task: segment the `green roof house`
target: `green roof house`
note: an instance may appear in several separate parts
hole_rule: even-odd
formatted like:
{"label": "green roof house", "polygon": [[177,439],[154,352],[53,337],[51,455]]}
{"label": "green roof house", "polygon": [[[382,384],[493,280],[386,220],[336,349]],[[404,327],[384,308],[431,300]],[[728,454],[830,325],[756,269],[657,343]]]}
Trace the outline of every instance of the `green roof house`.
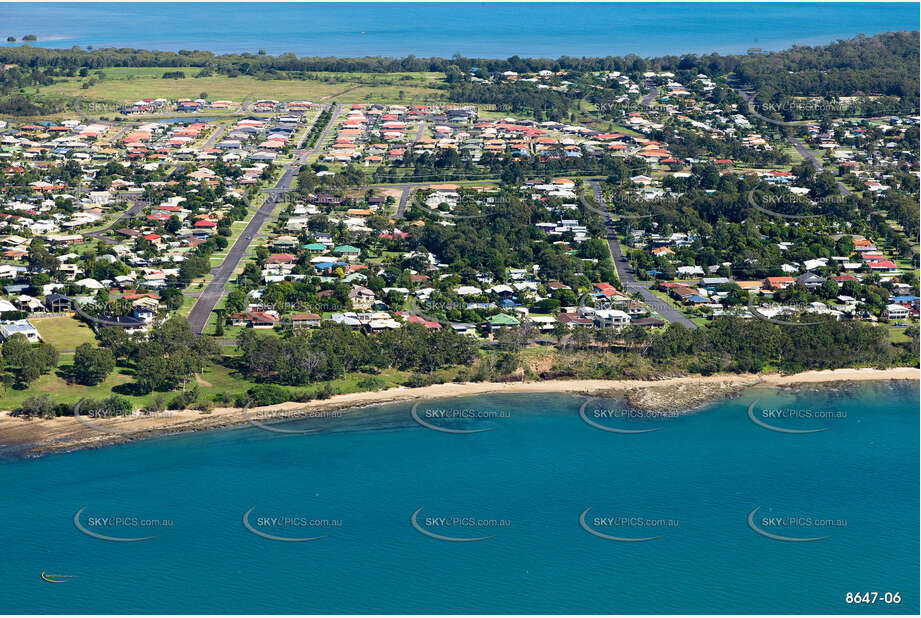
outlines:
{"label": "green roof house", "polygon": [[491,331],[503,328],[516,327],[520,324],[519,320],[509,315],[502,313],[501,313],[488,317],[486,320],[487,325]]}
{"label": "green roof house", "polygon": [[357,255],[361,252],[358,248],[348,245],[341,245],[334,248],[333,251],[334,253],[344,255]]}

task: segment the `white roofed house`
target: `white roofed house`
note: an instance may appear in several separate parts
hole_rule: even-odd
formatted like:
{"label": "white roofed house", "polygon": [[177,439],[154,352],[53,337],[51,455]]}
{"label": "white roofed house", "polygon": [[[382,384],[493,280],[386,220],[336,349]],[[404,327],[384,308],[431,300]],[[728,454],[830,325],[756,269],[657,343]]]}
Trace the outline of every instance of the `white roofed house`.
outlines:
{"label": "white roofed house", "polygon": [[36,343],[42,340],[38,331],[28,320],[19,320],[19,321],[0,323],[0,339],[6,341],[15,334],[23,334],[30,343]]}
{"label": "white roofed house", "polygon": [[630,324],[630,317],[626,312],[615,309],[596,309],[590,317],[598,328],[608,328],[621,329]]}
{"label": "white roofed house", "polygon": [[884,311],[884,317],[890,320],[899,320],[908,319],[910,312],[907,307],[897,304],[888,304]]}

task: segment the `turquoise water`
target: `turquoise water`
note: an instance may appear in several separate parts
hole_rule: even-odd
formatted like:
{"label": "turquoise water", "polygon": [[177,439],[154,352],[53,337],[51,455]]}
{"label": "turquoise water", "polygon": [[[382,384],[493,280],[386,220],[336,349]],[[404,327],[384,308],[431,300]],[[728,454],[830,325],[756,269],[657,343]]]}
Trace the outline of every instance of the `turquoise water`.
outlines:
{"label": "turquoise water", "polygon": [[404,3],[322,4],[254,3],[0,3],[0,42],[11,36],[38,35],[37,45],[64,48],[88,45],[168,50],[197,49],[219,53],[267,51],[272,54],[292,52],[300,56],[449,56],[457,52],[470,57],[505,58],[514,55],[538,57],[623,55],[634,53],[643,56],[691,53],[745,53],[751,46],[773,51],[797,44],[817,45],[862,34],[918,29],[919,9],[918,3],[723,3],[708,5],[692,3],[652,4],[645,3],[593,4],[557,3],[522,4],[464,3],[460,4]]}
{"label": "turquoise water", "polygon": [[[492,430],[464,436],[425,429],[412,419],[409,405],[391,405],[331,419],[284,423],[286,429],[329,428],[310,435],[283,435],[252,427],[184,435],[0,465],[0,541],[5,565],[0,613],[89,612],[353,613],[611,612],[918,613],[919,401],[917,384],[788,393],[756,390],[679,419],[599,419],[595,411],[618,410],[618,402],[592,400],[585,414],[607,428],[660,430],[641,434],[612,433],[589,426],[578,416],[583,399],[561,395],[495,395],[421,404],[416,414],[441,427]],[[770,420],[781,428],[829,428],[819,433],[793,435],[766,430],[750,421],[746,411],[755,400],[754,410],[819,410],[840,415],[823,421]],[[846,592],[900,592],[901,605],[847,606]],[[835,528],[773,527],[767,515],[833,519]],[[458,421],[428,417],[430,410],[489,410],[494,419]],[[782,542],[751,531],[745,518],[758,506],[757,526],[786,537],[832,536],[816,542]],[[166,519],[162,527],[100,526],[97,517]],[[329,520],[313,527],[266,527],[260,516]],[[254,506],[249,522],[255,530],[289,538],[329,535],[313,542],[282,542],[259,537],[243,527],[242,515]],[[631,538],[660,537],[646,542],[612,542],[582,529],[578,516],[591,506],[586,525],[601,533]],[[416,509],[422,530],[456,538],[491,536],[478,542],[447,542],[419,533],[409,522]],[[81,508],[80,524],[89,531],[122,538],[156,537],[140,542],[110,542],[82,534],[72,521]],[[609,526],[594,517],[640,517],[646,526]],[[472,525],[441,526],[436,517],[474,517]],[[70,576],[64,584],[41,581],[40,573]]]}

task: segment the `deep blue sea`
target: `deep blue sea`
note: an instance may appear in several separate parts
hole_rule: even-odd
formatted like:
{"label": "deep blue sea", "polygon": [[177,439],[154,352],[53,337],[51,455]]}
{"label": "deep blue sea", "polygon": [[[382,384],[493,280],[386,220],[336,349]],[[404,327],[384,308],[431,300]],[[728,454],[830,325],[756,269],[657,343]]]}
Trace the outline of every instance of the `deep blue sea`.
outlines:
{"label": "deep blue sea", "polygon": [[796,44],[815,45],[856,36],[919,28],[919,3],[666,3],[532,3],[120,3],[0,3],[0,42],[11,36],[38,35],[38,46],[68,48],[72,46],[123,47],[166,50],[197,49],[220,53],[265,50],[271,54],[292,52],[300,56],[449,56],[457,52],[468,57],[505,58],[515,55],[537,57],[626,55],[632,53],[644,56],[690,53],[744,53],[752,47],[778,51]]}
{"label": "deep blue sea", "polygon": [[[629,434],[604,431],[585,423],[578,412],[586,399],[565,395],[495,395],[421,403],[416,415],[437,427],[490,430],[463,435],[430,430],[413,421],[409,404],[371,408],[338,418],[301,420],[273,427],[290,429],[327,428],[312,434],[281,434],[250,427],[169,437],[101,449],[0,464],[0,543],[4,566],[0,613],[324,613],[610,613],[917,613],[919,609],[919,395],[916,381],[908,385],[875,384],[836,390],[774,391],[759,388],[677,419],[645,419],[608,413],[624,410],[617,401],[591,400],[582,412],[605,428],[659,430]],[[748,414],[751,404],[757,419],[783,429],[827,429],[806,435],[775,432],[753,423]],[[878,592],[876,605],[847,605],[846,593]],[[323,538],[300,542],[273,541],[248,530],[242,522],[246,512],[253,530],[281,538]],[[754,532],[747,520],[754,509],[753,525],[768,534],[793,539],[828,537],[814,541],[782,541]],[[90,532],[116,538],[155,538],[131,542],[104,541],[81,532],[73,522]],[[457,419],[471,410],[487,413],[488,419]],[[460,539],[490,537],[478,541],[448,542],[425,533]],[[900,605],[884,604],[886,593],[899,593]]]}

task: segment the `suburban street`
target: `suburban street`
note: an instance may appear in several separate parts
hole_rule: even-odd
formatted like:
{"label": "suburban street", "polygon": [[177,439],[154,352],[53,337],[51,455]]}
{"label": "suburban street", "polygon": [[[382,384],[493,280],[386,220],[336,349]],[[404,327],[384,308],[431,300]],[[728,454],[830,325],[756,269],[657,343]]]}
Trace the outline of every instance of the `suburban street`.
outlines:
{"label": "suburban street", "polygon": [[211,134],[200,148],[200,150],[205,150],[213,147],[213,146],[218,140],[222,136],[228,131],[230,125],[222,125],[215,128]]}
{"label": "suburban street", "polygon": [[405,212],[409,197],[411,193],[412,185],[402,185],[402,193],[398,205],[395,217],[395,219],[400,219],[404,217]]}
{"label": "suburban street", "polygon": [[94,238],[108,244],[117,244],[116,241],[105,236],[105,233],[113,229],[123,219],[127,217],[136,215],[140,213],[149,205],[146,201],[134,196],[128,196],[124,198],[131,202],[131,205],[106,227],[88,234]]}
{"label": "suburban street", "polygon": [[[809,149],[802,142],[799,138],[788,136],[787,138],[793,147],[803,158],[805,160],[809,162],[817,172],[821,173],[824,169],[821,163]],[[847,196],[853,193],[840,182],[837,182],[837,184],[839,191],[843,196]]]}
{"label": "suburban street", "polygon": [[271,218],[279,197],[292,189],[300,167],[308,157],[317,153],[328,138],[339,112],[339,107],[335,106],[331,119],[310,151],[297,151],[294,160],[287,165],[275,186],[267,191],[266,199],[251,219],[228,252],[222,263],[210,271],[213,277],[198,297],[188,316],[188,321],[193,333],[202,334],[212,311],[224,293],[224,289],[244,255],[264,224]]}
{"label": "suburban street", "polygon": [[[638,292],[642,297],[644,302],[664,319],[673,323],[679,323],[691,329],[698,328],[693,322],[669,304],[656,296],[648,289],[652,282],[637,281],[635,277],[629,270],[629,263],[622,261],[624,255],[618,240],[614,234],[609,234],[607,240],[614,262],[615,268],[619,279],[628,293]],[[612,220],[608,208],[598,181],[591,180],[587,183],[591,186],[596,203],[603,206],[603,211],[605,214],[605,225]]]}
{"label": "suburban street", "polygon": [[[795,150],[805,161],[809,162],[817,173],[821,173],[824,169],[821,163],[810,149],[799,138],[795,137],[787,131],[785,137]],[[750,107],[754,97],[751,93],[746,91],[735,85],[730,86],[749,104],[749,111],[754,115],[768,122],[784,126],[791,127],[804,124],[803,120],[796,123],[781,123],[765,117]],[[840,182],[836,182],[840,194],[844,196],[848,196],[853,193]]]}
{"label": "suburban street", "polygon": [[647,80],[645,84],[649,92],[642,99],[641,103],[645,106],[651,106],[658,93],[658,90],[655,84],[652,80]]}

